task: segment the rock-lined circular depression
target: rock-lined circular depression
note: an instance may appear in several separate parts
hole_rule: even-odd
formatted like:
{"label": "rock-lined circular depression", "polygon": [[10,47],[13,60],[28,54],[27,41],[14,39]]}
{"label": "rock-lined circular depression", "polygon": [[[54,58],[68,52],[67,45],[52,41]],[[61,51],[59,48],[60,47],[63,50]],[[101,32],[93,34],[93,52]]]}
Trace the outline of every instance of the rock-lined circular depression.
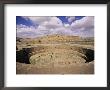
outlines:
{"label": "rock-lined circular depression", "polygon": [[66,45],[53,45],[55,44],[52,45],[48,46],[50,45],[45,46],[47,45],[44,46],[42,45],[35,47],[28,48],[24,48],[21,50],[17,51],[17,62],[20,62],[29,64],[36,65],[40,67],[50,67],[48,66],[57,67],[64,67],[70,65],[72,65],[76,63],[86,63],[90,62],[94,60],[94,50],[85,48],[83,47],[74,46]]}

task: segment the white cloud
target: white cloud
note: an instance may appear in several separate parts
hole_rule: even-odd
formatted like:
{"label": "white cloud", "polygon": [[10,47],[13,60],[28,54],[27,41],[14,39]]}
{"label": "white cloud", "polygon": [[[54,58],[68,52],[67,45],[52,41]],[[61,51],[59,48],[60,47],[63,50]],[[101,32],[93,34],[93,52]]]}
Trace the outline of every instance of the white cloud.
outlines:
{"label": "white cloud", "polygon": [[71,22],[75,20],[75,16],[69,16],[71,17],[66,17],[68,18],[68,22]]}
{"label": "white cloud", "polygon": [[64,24],[64,27],[70,27],[70,24]]}
{"label": "white cloud", "polygon": [[41,33],[36,31],[38,30],[33,26],[28,26],[21,24],[19,26],[18,24],[16,30],[17,28],[17,37],[36,37],[36,35],[40,35]]}
{"label": "white cloud", "polygon": [[82,28],[93,27],[94,25],[94,17],[92,16],[86,16],[88,17],[83,17],[82,19],[74,21],[71,25],[71,27],[75,29]]}
{"label": "white cloud", "polygon": [[51,18],[52,17],[44,16],[43,17],[37,16],[38,17],[34,16],[24,16],[21,18],[27,19],[25,20],[30,20],[35,24],[40,24],[46,21],[49,21]]}
{"label": "white cloud", "polygon": [[64,26],[63,25],[62,21],[58,18],[56,17],[50,17],[52,18],[48,21],[43,22],[41,25],[45,26],[47,29],[52,29],[53,28],[54,29],[60,27]]}
{"label": "white cloud", "polygon": [[39,24],[39,25],[50,29],[51,28],[55,28],[59,27],[63,25],[61,20],[59,18],[55,17],[51,17],[45,16],[41,17],[29,16],[30,17],[24,16],[23,18],[27,20],[31,20],[34,24]]}
{"label": "white cloud", "polygon": [[16,26],[18,27],[15,29],[17,29],[17,33],[22,32],[31,32],[35,30],[35,27],[31,26],[30,27],[22,24]]}
{"label": "white cloud", "polygon": [[37,29],[40,30],[46,30],[46,27],[42,25],[39,25]]}
{"label": "white cloud", "polygon": [[80,36],[87,37],[93,37],[94,35],[94,17],[92,16],[86,16],[88,17],[83,17],[82,19],[74,21],[71,25],[71,30],[76,34]]}
{"label": "white cloud", "polygon": [[[29,17],[25,16],[27,17],[22,17],[26,19],[26,20],[30,20],[35,24],[40,24],[36,27],[32,26],[27,26],[22,24],[18,25],[17,26],[17,36],[20,37],[32,37],[30,38],[37,37],[46,35],[57,34],[72,35],[87,36],[93,36],[94,34],[94,17],[83,17],[82,19],[74,21],[71,25],[67,23],[66,24],[62,22],[59,18],[55,17]],[[67,17],[68,19],[73,17]]]}

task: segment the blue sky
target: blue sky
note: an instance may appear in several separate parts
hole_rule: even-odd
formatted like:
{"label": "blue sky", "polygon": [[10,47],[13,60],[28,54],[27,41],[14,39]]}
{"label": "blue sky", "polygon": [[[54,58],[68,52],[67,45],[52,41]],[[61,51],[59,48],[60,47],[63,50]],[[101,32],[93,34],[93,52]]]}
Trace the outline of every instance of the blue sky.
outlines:
{"label": "blue sky", "polygon": [[[34,26],[34,25],[30,20],[26,20],[23,18],[21,17],[23,16],[16,16],[16,23],[17,25],[22,24],[29,26]],[[56,16],[61,20],[62,20],[63,23],[71,23],[67,21],[69,20],[65,17],[67,16]],[[84,17],[85,16],[75,16],[75,20],[78,20]]]}
{"label": "blue sky", "polygon": [[94,35],[94,17],[92,16],[51,16],[53,17],[49,16],[39,16],[41,17],[35,16],[16,16],[16,23],[17,35],[18,37],[31,38],[47,35],[58,34],[75,35],[83,37],[93,37]]}

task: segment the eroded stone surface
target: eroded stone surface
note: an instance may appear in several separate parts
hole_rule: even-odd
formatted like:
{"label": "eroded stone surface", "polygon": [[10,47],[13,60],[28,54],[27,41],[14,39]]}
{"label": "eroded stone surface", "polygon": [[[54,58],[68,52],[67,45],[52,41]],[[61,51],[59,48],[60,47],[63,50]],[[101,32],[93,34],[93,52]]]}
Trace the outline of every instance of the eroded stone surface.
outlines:
{"label": "eroded stone surface", "polygon": [[94,43],[93,38],[85,41],[80,38],[76,36],[66,36],[55,35],[51,36],[47,36],[33,39],[21,39],[17,41],[16,54],[16,61],[17,63],[16,68],[17,74],[93,74],[94,72]]}

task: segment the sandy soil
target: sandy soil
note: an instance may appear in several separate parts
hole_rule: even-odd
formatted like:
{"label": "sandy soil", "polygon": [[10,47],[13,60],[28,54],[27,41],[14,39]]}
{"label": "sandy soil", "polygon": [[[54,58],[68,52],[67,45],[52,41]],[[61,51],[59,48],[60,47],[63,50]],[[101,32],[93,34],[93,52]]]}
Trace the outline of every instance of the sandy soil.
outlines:
{"label": "sandy soil", "polygon": [[30,39],[24,39],[17,41],[17,48],[16,55],[17,53],[16,64],[16,73],[19,74],[94,74],[94,48],[93,41],[84,41],[80,39],[78,38],[80,37],[67,37],[61,36],[55,35],[57,36],[48,36],[44,38]]}

